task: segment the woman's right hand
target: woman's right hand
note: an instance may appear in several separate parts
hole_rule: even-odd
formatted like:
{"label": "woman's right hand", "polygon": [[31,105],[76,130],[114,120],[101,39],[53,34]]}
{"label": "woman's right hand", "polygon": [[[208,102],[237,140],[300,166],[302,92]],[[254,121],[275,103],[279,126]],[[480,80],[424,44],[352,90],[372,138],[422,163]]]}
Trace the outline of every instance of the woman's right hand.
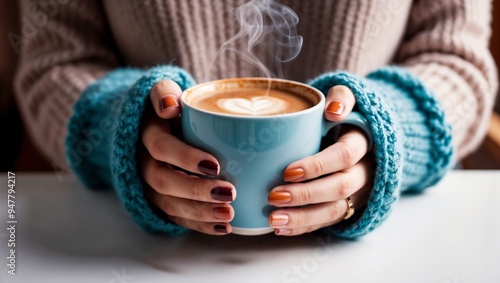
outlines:
{"label": "woman's right hand", "polygon": [[157,83],[151,90],[150,96],[155,112],[145,119],[142,126],[142,141],[146,150],[140,155],[140,167],[142,176],[148,185],[145,189],[145,196],[148,201],[166,213],[169,219],[178,225],[207,234],[222,235],[230,233],[232,229],[229,223],[234,218],[234,211],[230,204],[236,198],[236,189],[231,183],[220,180],[204,178],[182,172],[174,167],[177,167],[198,175],[217,176],[220,171],[220,166],[216,158],[210,154],[188,145],[171,133],[181,129],[174,129],[172,121],[178,118],[180,111],[180,97],[182,90],[174,81],[164,80]]}

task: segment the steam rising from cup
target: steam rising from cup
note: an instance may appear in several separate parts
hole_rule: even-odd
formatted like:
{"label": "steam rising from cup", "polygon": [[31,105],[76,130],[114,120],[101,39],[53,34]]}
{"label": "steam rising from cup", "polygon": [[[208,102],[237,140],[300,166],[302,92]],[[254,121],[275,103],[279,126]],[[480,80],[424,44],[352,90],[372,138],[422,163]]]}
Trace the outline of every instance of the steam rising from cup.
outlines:
{"label": "steam rising from cup", "polygon": [[[289,7],[271,0],[252,0],[247,3],[238,7],[235,11],[235,15],[236,19],[239,24],[239,29],[238,33],[224,43],[217,52],[216,59],[222,52],[235,52],[239,59],[243,60],[258,68],[267,78],[276,77],[283,78],[282,63],[288,62],[297,57],[301,49],[303,41],[303,37],[297,34],[296,27],[299,21],[297,14]],[[269,68],[255,54],[256,47],[265,49],[267,53],[275,59],[276,69],[277,74],[271,72]],[[246,49],[239,50],[238,46],[246,45]]]}

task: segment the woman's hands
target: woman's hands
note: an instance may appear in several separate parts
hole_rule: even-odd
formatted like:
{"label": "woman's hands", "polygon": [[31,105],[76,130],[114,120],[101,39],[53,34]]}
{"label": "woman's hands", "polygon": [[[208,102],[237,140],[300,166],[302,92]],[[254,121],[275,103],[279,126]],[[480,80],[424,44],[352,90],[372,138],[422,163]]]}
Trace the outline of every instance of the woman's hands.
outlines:
{"label": "woman's hands", "polygon": [[[180,225],[206,234],[221,235],[231,233],[232,228],[229,223],[234,218],[234,211],[230,204],[236,198],[236,189],[231,183],[215,179],[203,178],[182,172],[179,168],[198,175],[217,176],[220,170],[220,165],[214,156],[188,145],[176,137],[170,127],[178,117],[180,109],[179,97],[182,92],[179,86],[171,80],[164,80],[156,84],[151,91],[150,96],[155,112],[143,123],[142,140],[146,150],[141,154],[141,174],[150,187],[146,188],[145,195],[148,201],[166,213],[170,220]],[[369,196],[372,172],[371,160],[365,157],[368,149],[368,141],[363,132],[356,128],[349,128],[341,136],[337,142],[317,154],[292,163],[285,169],[284,178],[289,184],[276,187],[269,194],[269,203],[278,208],[269,215],[269,224],[274,228],[277,235],[298,235],[332,225],[344,220],[348,208],[347,197],[351,198],[355,208],[360,208],[366,205]],[[353,93],[346,86],[335,86],[330,91],[326,100],[325,118],[332,121],[341,121],[351,112],[355,102]]]}
{"label": "woman's hands", "polygon": [[223,235],[231,232],[231,227],[229,223],[234,217],[234,211],[230,204],[236,197],[236,189],[231,183],[219,180],[203,178],[187,174],[174,168],[174,166],[199,175],[215,176],[219,174],[220,168],[219,164],[215,157],[207,153],[186,144],[171,133],[170,128],[174,118],[178,117],[180,109],[179,97],[182,92],[179,86],[171,80],[164,80],[157,83],[151,91],[150,96],[155,112],[144,124],[142,134],[142,141],[146,149],[141,155],[141,174],[150,187],[146,188],[145,195],[148,201],[166,213],[170,220],[182,226],[208,234]]}
{"label": "woman's hands", "polygon": [[[344,132],[336,143],[314,155],[292,163],[284,170],[284,180],[291,183],[273,188],[268,197],[269,203],[278,208],[269,215],[269,225],[274,228],[277,235],[291,236],[310,232],[321,228],[330,226],[344,220],[348,209],[347,197],[350,197],[355,209],[365,206],[369,197],[372,172],[371,158],[365,157],[368,149],[368,140],[362,131],[356,128],[350,128]],[[340,121],[350,114],[355,103],[355,99],[351,90],[344,86],[334,86],[330,90],[326,100],[325,118],[332,121]]]}

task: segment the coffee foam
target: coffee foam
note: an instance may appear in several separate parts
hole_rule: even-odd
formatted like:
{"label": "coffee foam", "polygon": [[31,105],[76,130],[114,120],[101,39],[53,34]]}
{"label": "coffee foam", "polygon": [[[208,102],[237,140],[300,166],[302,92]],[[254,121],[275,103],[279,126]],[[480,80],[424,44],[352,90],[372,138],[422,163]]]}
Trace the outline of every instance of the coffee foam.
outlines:
{"label": "coffee foam", "polygon": [[[244,116],[258,116],[279,115],[301,111],[312,107],[321,101],[322,95],[309,86],[294,82],[284,80],[260,78],[234,78],[210,82],[195,86],[185,91],[183,95],[183,102],[188,104],[195,108],[211,112]],[[277,111],[270,111],[271,107],[264,107],[264,105],[270,106],[271,103],[264,103],[260,99],[252,103],[253,97],[270,97],[279,99],[283,101],[285,106]],[[220,105],[218,101],[229,98],[233,99],[244,99],[249,101],[236,100],[230,103],[227,102],[233,109],[235,104],[239,104],[236,111],[229,111],[229,106]]]}
{"label": "coffee foam", "polygon": [[257,97],[245,98],[227,98],[219,99],[217,102],[218,107],[221,109],[232,113],[244,115],[269,115],[283,112],[287,107],[289,103],[282,99],[276,97],[268,96],[255,96]]}

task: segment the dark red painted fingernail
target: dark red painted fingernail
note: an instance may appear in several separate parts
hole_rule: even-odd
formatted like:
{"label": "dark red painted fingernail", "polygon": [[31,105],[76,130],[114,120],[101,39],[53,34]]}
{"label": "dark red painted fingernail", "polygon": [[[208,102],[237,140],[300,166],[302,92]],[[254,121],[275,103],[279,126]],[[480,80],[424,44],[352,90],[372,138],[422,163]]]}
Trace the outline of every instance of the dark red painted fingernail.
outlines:
{"label": "dark red painted fingernail", "polygon": [[212,176],[217,176],[219,173],[219,165],[211,161],[207,160],[203,160],[198,163],[198,170],[203,173]]}
{"label": "dark red painted fingernail", "polygon": [[171,95],[167,95],[160,100],[160,110],[163,111],[164,111],[169,108],[179,106],[175,98],[175,96]]}
{"label": "dark red painted fingernail", "polygon": [[223,233],[227,234],[228,233],[227,226],[225,225],[220,224],[216,224],[215,226],[214,224],[214,231],[219,233]]}
{"label": "dark red painted fingernail", "polygon": [[230,208],[228,207],[216,207],[212,209],[213,216],[214,218],[222,220],[230,220],[231,216],[230,215]]}
{"label": "dark red painted fingernail", "polygon": [[327,106],[326,111],[327,113],[334,114],[339,116],[342,115],[343,112],[345,108],[344,104],[340,101],[333,101]]}
{"label": "dark red painted fingernail", "polygon": [[211,197],[216,200],[221,201],[233,201],[233,189],[229,187],[216,187],[211,190]]}

